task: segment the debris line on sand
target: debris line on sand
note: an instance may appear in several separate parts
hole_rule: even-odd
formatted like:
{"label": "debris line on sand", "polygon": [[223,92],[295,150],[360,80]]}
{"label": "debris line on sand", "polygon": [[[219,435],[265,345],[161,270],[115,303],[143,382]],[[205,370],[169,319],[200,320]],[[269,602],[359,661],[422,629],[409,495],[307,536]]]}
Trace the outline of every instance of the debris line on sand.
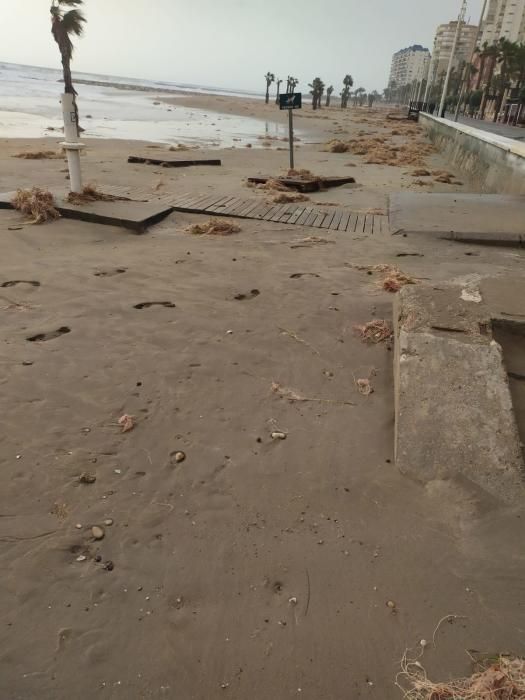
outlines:
{"label": "debris line on sand", "polygon": [[338,405],[356,405],[348,401],[342,401],[312,397],[307,397],[303,395],[291,388],[282,386],[280,383],[272,382],[271,388],[272,392],[292,403],[297,402],[313,402]]}
{"label": "debris line on sand", "polygon": [[238,225],[227,220],[212,219],[202,224],[197,224],[193,225],[186,230],[193,235],[212,235],[225,236],[237,233],[241,231],[241,229]]}
{"label": "debris line on sand", "polygon": [[13,157],[21,159],[35,160],[46,159],[64,159],[66,155],[62,152],[59,152],[48,150],[45,151],[23,152],[14,155]]}
{"label": "debris line on sand", "polygon": [[[525,696],[525,660],[521,658],[508,656],[500,656],[496,659],[492,659],[484,662],[476,663],[477,670],[469,677],[438,683],[433,682],[429,679],[423,666],[419,661],[411,661],[405,658],[402,663],[402,670],[398,678],[397,684],[403,690],[405,700],[523,700]],[[409,688],[405,688],[398,682],[402,679]]]}
{"label": "debris line on sand", "polygon": [[72,204],[79,204],[77,205],[98,201],[129,201],[129,198],[121,196],[106,194],[97,190],[95,185],[91,184],[84,186],[81,193],[71,192],[67,195],[67,201]]}
{"label": "debris line on sand", "polygon": [[363,325],[355,325],[354,329],[364,342],[372,343],[376,344],[390,339],[393,334],[393,330],[391,324],[385,320],[375,319]]}
{"label": "debris line on sand", "polygon": [[60,214],[56,208],[52,193],[38,187],[34,187],[30,190],[18,189],[14,197],[11,202],[14,208],[18,210],[25,216],[31,217],[28,223],[35,224],[40,224],[50,220],[54,220],[59,218]]}
{"label": "debris line on sand", "polygon": [[385,291],[396,293],[404,286],[418,283],[416,279],[401,271],[398,267],[388,264],[377,264],[379,265],[367,266],[353,266],[359,270],[366,270],[369,274],[374,273],[378,273],[382,275],[381,286]]}

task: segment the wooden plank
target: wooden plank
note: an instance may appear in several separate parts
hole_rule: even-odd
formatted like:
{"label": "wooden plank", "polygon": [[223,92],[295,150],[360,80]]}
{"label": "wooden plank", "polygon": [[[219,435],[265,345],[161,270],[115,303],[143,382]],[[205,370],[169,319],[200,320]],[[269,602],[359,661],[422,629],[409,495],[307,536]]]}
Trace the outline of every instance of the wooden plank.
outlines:
{"label": "wooden plank", "polygon": [[252,218],[252,212],[256,210],[260,206],[261,202],[258,200],[248,200],[243,208],[237,211],[237,216],[240,216],[248,218]]}
{"label": "wooden plank", "polygon": [[303,212],[305,208],[304,206],[300,207],[296,207],[295,211],[292,214],[287,223],[290,224],[295,224],[298,220],[300,216]]}
{"label": "wooden plank", "polygon": [[180,210],[194,211],[194,203],[200,200],[203,197],[200,195],[195,195],[187,198],[181,202],[180,202],[175,206]]}
{"label": "wooden plank", "polygon": [[365,220],[363,230],[364,234],[371,235],[373,232],[373,219],[374,219],[373,215],[369,214],[365,215]]}
{"label": "wooden plank", "polygon": [[249,212],[249,216],[245,218],[255,219],[253,220],[258,220],[262,217],[260,215],[267,211],[267,206],[268,205],[259,203],[255,209],[254,209]]}
{"label": "wooden plank", "polygon": [[331,223],[332,222],[336,212],[335,210],[330,210],[323,221],[321,228],[329,228]]}
{"label": "wooden plank", "polygon": [[207,211],[214,212],[212,213],[220,212],[224,211],[225,207],[236,198],[229,196],[224,197],[215,204],[207,208]]}
{"label": "wooden plank", "polygon": [[240,197],[236,198],[226,206],[223,212],[224,214],[231,215],[235,214],[238,210],[246,206],[246,200]]}
{"label": "wooden plank", "polygon": [[170,203],[175,207],[184,205],[189,202],[192,201],[195,196],[190,193],[186,193],[184,194],[179,196],[175,196],[171,199]]}
{"label": "wooden plank", "polygon": [[279,222],[284,223],[289,223],[289,220],[291,216],[295,213],[296,207],[292,204],[290,204],[287,210],[279,220]]}
{"label": "wooden plank", "polygon": [[148,164],[155,165],[160,165],[164,167],[186,167],[202,165],[211,166],[221,166],[221,161],[217,159],[184,160],[170,160],[169,158],[161,159],[149,157],[129,156],[128,159],[128,163]]}
{"label": "wooden plank", "polygon": [[280,210],[280,205],[275,205],[275,203],[263,217],[264,220],[268,221],[279,208]]}
{"label": "wooden plank", "polygon": [[274,204],[270,204],[266,203],[262,205],[261,206],[261,210],[257,213],[256,218],[259,219],[264,219],[265,215],[274,207]]}
{"label": "wooden plank", "polygon": [[299,226],[304,225],[306,221],[312,212],[313,208],[313,207],[309,206],[311,207],[306,207],[302,213],[296,221],[295,224]]}
{"label": "wooden plank", "polygon": [[191,203],[191,207],[195,209],[204,210],[205,206],[209,199],[209,196],[203,195],[202,195],[196,199],[193,199]]}
{"label": "wooden plank", "polygon": [[205,200],[201,202],[199,206],[201,207],[203,211],[206,211],[206,209],[216,203],[220,198],[220,196],[215,193],[214,195],[209,195]]}
{"label": "wooden plank", "polygon": [[313,227],[317,228],[321,228],[323,222],[327,215],[327,211],[319,211],[318,215],[314,221],[312,225]]}
{"label": "wooden plank", "polygon": [[319,214],[319,209],[315,208],[312,208],[311,212],[308,218],[303,225],[308,226],[312,226],[314,221],[315,221]]}
{"label": "wooden plank", "polygon": [[278,222],[289,206],[288,202],[287,204],[282,205],[274,212],[273,216],[268,219],[269,221]]}
{"label": "wooden plank", "polygon": [[358,216],[357,214],[353,213],[351,213],[348,224],[347,229],[348,232],[351,233],[355,232]]}
{"label": "wooden plank", "polygon": [[364,229],[365,220],[366,216],[362,214],[358,214],[356,223],[355,232],[357,234],[362,234]]}
{"label": "wooden plank", "polygon": [[341,218],[338,228],[339,231],[346,231],[347,229],[351,214],[351,212],[349,211],[344,211]]}
{"label": "wooden plank", "polygon": [[331,223],[330,224],[329,228],[332,230],[337,230],[343,214],[345,210],[341,209],[336,209]]}

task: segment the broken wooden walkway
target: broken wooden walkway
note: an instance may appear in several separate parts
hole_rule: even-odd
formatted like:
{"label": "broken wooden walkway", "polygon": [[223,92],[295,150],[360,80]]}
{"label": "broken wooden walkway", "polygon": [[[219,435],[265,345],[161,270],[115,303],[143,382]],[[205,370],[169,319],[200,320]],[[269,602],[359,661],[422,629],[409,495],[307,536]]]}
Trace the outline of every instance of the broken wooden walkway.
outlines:
{"label": "broken wooden walkway", "polygon": [[179,212],[259,220],[353,233],[370,235],[388,232],[388,216],[358,212],[344,208],[316,206],[312,203],[270,204],[253,199],[246,199],[230,195],[185,193],[180,195],[170,194],[155,195],[151,190],[118,186],[105,186],[101,189],[106,193],[143,201],[156,200],[168,205]]}

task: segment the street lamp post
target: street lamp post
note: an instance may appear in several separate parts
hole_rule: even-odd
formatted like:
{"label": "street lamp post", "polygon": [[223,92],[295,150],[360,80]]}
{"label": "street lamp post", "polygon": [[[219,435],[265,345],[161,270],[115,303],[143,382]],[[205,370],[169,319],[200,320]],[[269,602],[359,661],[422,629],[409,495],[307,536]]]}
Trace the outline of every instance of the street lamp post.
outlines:
{"label": "street lamp post", "polygon": [[442,116],[445,105],[449,82],[451,74],[456,51],[458,42],[461,32],[462,25],[466,16],[467,6],[467,0],[462,0],[462,6],[460,14],[458,18],[457,26],[452,47],[446,75],[439,109],[438,116]]}

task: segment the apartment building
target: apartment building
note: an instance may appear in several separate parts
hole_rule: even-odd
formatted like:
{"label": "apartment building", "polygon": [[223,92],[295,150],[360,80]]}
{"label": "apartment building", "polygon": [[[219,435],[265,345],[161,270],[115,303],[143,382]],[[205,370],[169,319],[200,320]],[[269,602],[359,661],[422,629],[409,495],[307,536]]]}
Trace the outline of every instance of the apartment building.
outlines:
{"label": "apartment building", "polygon": [[512,42],[525,42],[525,0],[489,0],[487,11],[484,21],[481,39],[482,46],[485,42],[490,45],[496,43],[500,38],[504,38]]}
{"label": "apartment building", "polygon": [[426,78],[429,63],[431,59],[429,50],[420,45],[414,45],[396,52],[393,56],[392,61],[389,82],[390,86],[395,80],[396,87],[402,87],[412,83],[416,80],[419,81]]}
{"label": "apartment building", "polygon": [[[442,74],[447,71],[448,66],[457,29],[458,21],[453,21],[446,24],[439,25],[435,37],[430,69],[431,81],[438,82]],[[478,35],[478,25],[463,24],[460,29],[460,33],[453,63],[453,68],[456,69],[464,62],[470,62],[476,43]],[[525,2],[525,0],[518,0],[521,2]]]}

